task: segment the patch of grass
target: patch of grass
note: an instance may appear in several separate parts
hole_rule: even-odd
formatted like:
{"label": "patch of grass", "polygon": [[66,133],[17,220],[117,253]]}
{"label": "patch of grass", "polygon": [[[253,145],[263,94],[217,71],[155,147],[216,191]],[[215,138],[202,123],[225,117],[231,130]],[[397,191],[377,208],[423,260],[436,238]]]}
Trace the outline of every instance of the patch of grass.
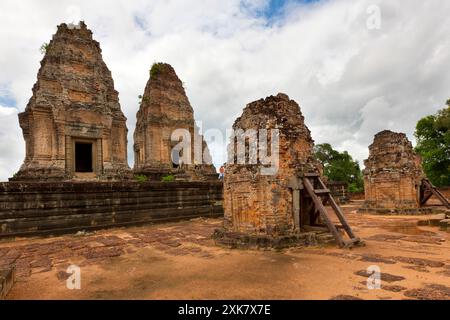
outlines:
{"label": "patch of grass", "polygon": [[135,175],[135,180],[139,183],[144,183],[148,181],[148,177],[145,175],[137,175],[136,177]]}
{"label": "patch of grass", "polygon": [[173,175],[166,175],[168,176],[164,176],[162,179],[162,182],[174,182],[175,180],[175,176]]}

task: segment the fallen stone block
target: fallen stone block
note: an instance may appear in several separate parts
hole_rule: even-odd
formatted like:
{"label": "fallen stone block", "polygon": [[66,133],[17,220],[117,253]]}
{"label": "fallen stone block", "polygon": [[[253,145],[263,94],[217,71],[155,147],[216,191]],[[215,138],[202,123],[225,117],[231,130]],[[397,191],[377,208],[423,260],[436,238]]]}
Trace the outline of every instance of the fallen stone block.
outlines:
{"label": "fallen stone block", "polygon": [[0,269],[0,300],[4,300],[11,289],[14,283],[15,277],[15,267],[13,266],[8,268],[2,269]]}
{"label": "fallen stone block", "polygon": [[[381,273],[381,280],[384,282],[391,283],[405,280],[406,278],[402,276],[398,276],[386,273]],[[363,277],[368,278],[372,276],[373,275],[365,270],[361,270],[361,271],[356,272],[353,274]]]}

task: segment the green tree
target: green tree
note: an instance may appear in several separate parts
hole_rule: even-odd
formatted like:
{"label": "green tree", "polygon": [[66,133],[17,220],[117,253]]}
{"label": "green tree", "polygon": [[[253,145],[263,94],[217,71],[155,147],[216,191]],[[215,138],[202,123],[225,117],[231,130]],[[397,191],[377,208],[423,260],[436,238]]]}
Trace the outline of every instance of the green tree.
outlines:
{"label": "green tree", "polygon": [[362,192],[364,189],[364,185],[362,173],[358,161],[355,161],[347,151],[341,153],[333,149],[330,144],[321,144],[316,146],[314,150],[315,156],[322,164],[324,168],[324,174],[330,181],[341,182],[346,182],[349,186],[349,192],[355,193],[356,192]]}
{"label": "green tree", "polygon": [[415,135],[417,139],[417,143],[416,152],[422,156],[424,170],[427,176],[433,184],[439,187],[444,186],[450,186],[450,99],[447,102],[447,107],[440,111],[435,115],[428,116],[422,119],[417,123]]}

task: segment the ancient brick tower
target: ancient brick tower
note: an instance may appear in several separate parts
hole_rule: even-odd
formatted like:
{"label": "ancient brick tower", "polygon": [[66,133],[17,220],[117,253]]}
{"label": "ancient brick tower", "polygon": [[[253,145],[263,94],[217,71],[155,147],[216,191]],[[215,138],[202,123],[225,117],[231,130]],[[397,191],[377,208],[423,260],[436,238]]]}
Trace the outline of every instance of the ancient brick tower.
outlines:
{"label": "ancient brick tower", "polygon": [[369,157],[365,162],[364,178],[365,180],[365,202],[362,211],[398,212],[413,212],[418,210],[420,206],[419,197],[419,188],[425,176],[421,164],[421,158],[414,151],[411,143],[405,134],[388,131],[384,131],[376,134],[373,144],[369,147],[370,153]]}
{"label": "ancient brick tower", "polygon": [[[298,177],[306,173],[321,172],[320,164],[313,158],[313,151],[314,143],[309,130],[304,123],[304,118],[297,103],[284,94],[280,94],[248,104],[241,117],[236,120],[233,127],[235,132],[253,130],[258,132],[259,137],[262,133],[261,129],[267,129],[267,146],[262,145],[257,137],[258,147],[254,143],[246,142],[245,149],[246,164],[248,162],[252,148],[271,151],[265,153],[269,156],[277,150],[270,144],[275,143],[274,129],[278,129],[279,153],[278,167],[272,174],[269,169],[265,174],[260,170],[269,168],[261,162],[262,157],[258,155],[257,164],[250,165],[236,163],[238,156],[237,138],[230,144],[229,153],[233,154],[234,159],[230,158],[226,168],[224,190],[225,230],[231,232],[272,237],[288,236],[298,231],[294,214],[294,194],[293,189]],[[251,134],[245,134],[248,142]]]}
{"label": "ancient brick tower", "polygon": [[38,75],[38,79],[33,88],[33,95],[24,112],[18,116],[26,144],[26,157],[23,165],[12,180],[90,179],[117,179],[127,175],[130,170],[127,163],[127,134],[126,119],[121,110],[118,97],[110,72],[103,60],[99,43],[92,38],[92,34],[83,21],[76,26],[61,24],[47,47]]}
{"label": "ancient brick tower", "polygon": [[[215,176],[216,172],[206,144],[199,132],[194,119],[194,113],[181,82],[172,66],[162,63],[153,64],[150,74],[150,78],[146,86],[141,105],[137,115],[137,122],[134,137],[135,162],[134,171],[138,174],[143,174],[155,179],[159,179],[164,175],[172,173],[187,180],[203,180]],[[176,148],[182,137],[189,141],[188,136],[175,134],[175,130],[184,130],[190,134],[190,158],[185,158],[182,152]]]}

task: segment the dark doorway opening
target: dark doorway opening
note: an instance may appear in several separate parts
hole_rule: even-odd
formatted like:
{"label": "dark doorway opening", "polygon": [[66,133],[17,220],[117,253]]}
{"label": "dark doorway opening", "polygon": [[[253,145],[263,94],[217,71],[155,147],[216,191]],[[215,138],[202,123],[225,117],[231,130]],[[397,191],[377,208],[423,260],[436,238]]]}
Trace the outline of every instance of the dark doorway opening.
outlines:
{"label": "dark doorway opening", "polygon": [[77,142],[76,144],[75,142],[75,171],[81,173],[92,173],[93,171],[93,152],[92,143],[82,143]]}

